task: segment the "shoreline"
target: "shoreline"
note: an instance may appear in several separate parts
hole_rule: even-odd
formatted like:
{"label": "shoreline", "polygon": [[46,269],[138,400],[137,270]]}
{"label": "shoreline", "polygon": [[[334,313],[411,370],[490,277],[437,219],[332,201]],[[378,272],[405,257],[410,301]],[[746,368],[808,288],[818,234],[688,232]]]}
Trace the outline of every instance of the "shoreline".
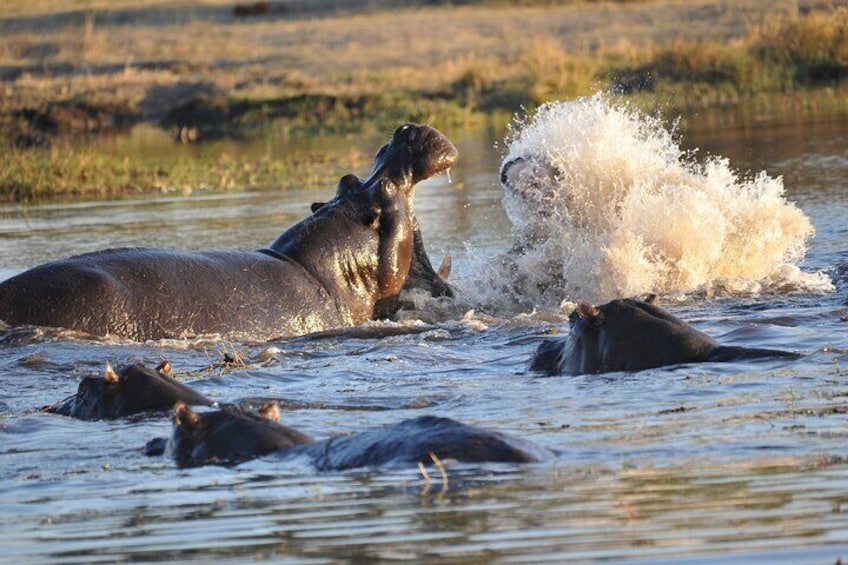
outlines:
{"label": "shoreline", "polygon": [[[514,115],[556,99],[571,99],[604,90],[648,113],[686,116],[707,108],[750,105],[794,107],[793,111],[842,114],[848,112],[848,60],[842,59],[848,40],[840,30],[848,25],[848,0],[778,0],[765,7],[742,1],[633,0],[629,2],[531,2],[532,6],[482,0],[461,6],[429,6],[426,1],[407,9],[378,9],[364,13],[344,12],[327,0],[309,12],[294,0],[269,3],[272,12],[238,18],[225,0],[177,1],[167,9],[153,0],[143,0],[140,6],[91,0],[87,9],[69,10],[65,0],[35,0],[31,6],[0,8],[0,24],[10,41],[0,52],[0,73],[5,79],[0,105],[0,134],[5,170],[0,176],[0,199],[23,201],[55,197],[95,197],[158,190],[157,170],[94,153],[86,141],[106,135],[121,135],[138,124],[161,129],[177,143],[202,145],[218,140],[295,139],[329,135],[376,135],[406,121],[427,122],[441,129],[471,128],[491,123],[508,124]],[[209,160],[177,174],[182,184],[215,185],[203,171]],[[293,163],[260,164],[269,185],[280,184],[281,171],[300,166]],[[433,37],[420,37],[419,28],[426,27]],[[235,163],[234,171],[252,165]]]}

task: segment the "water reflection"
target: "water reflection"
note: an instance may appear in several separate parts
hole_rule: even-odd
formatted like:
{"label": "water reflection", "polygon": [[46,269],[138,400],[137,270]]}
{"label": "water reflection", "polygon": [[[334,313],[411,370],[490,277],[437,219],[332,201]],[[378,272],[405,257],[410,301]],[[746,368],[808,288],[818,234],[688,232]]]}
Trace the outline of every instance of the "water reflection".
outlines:
{"label": "water reflection", "polygon": [[[518,475],[493,468],[488,474],[453,471],[448,491],[430,492],[413,473],[383,473],[374,477],[350,474],[321,477],[320,482],[293,476],[198,470],[181,479],[182,487],[195,495],[179,492],[180,505],[162,503],[176,493],[161,480],[149,488],[113,491],[102,499],[86,494],[87,485],[71,483],[82,499],[66,506],[46,523],[32,525],[41,552],[55,561],[70,562],[77,558],[110,559],[123,556],[135,559],[226,559],[300,557],[322,559],[430,559],[472,560],[480,558],[527,562],[539,560],[569,562],[598,558],[619,560],[651,556],[656,559],[696,555],[711,562],[763,561],[793,563],[802,555],[833,558],[846,535],[838,533],[845,490],[844,463],[823,462],[818,470],[791,458],[764,464],[659,468],[637,467],[613,471],[599,466],[588,469],[535,468]],[[10,558],[26,556],[6,533],[3,537]],[[90,505],[109,506],[110,510],[82,511]],[[804,477],[815,470],[814,483]]]}

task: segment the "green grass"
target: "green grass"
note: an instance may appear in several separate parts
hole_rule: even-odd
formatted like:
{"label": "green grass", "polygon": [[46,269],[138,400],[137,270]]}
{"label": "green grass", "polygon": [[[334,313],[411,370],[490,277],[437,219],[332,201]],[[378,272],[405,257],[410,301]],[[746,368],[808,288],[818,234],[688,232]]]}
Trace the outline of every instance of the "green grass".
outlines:
{"label": "green grass", "polygon": [[6,199],[25,202],[52,199],[120,197],[149,192],[188,195],[196,191],[218,191],[320,187],[331,185],[338,179],[338,170],[349,170],[352,164],[359,164],[365,158],[360,154],[321,153],[274,158],[267,154],[256,157],[234,154],[213,144],[194,155],[182,153],[172,157],[140,158],[121,151],[64,140],[45,148],[25,149],[10,147],[0,155],[0,190]]}

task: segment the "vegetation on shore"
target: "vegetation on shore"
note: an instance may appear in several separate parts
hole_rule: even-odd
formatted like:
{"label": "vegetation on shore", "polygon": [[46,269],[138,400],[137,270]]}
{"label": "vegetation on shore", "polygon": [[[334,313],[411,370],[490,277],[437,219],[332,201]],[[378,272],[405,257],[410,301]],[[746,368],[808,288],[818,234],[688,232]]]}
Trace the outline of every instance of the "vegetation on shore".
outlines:
{"label": "vegetation on shore", "polygon": [[[791,94],[794,100],[827,99],[833,110],[845,112],[846,97],[837,95],[848,77],[848,7],[837,1],[793,0],[756,8],[741,0],[707,1],[646,0],[626,2],[519,2],[479,0],[468,6],[437,6],[443,2],[420,2],[416,8],[365,13],[339,12],[334,3],[269,2],[265,13],[234,15],[233,3],[213,0],[168,9],[154,0],[136,4],[89,2],[89,10],[69,11],[61,0],[34,0],[32,6],[0,9],[0,29],[10,40],[0,50],[0,70],[5,80],[0,105],[3,146],[0,196],[23,201],[49,195],[115,195],[184,185],[217,189],[280,186],[293,174],[310,175],[310,163],[241,160],[208,154],[190,163],[145,163],[79,143],[81,137],[121,131],[141,122],[157,124],[182,142],[245,138],[388,131],[402,121],[428,122],[442,128],[467,127],[497,115],[504,123],[512,113],[555,99],[573,98],[606,88],[647,109],[676,113],[716,104],[729,104],[770,93]],[[638,22],[650,15],[655,21],[640,29]],[[427,32],[426,37],[415,28],[431,25]],[[315,171],[325,165],[312,159]]]}

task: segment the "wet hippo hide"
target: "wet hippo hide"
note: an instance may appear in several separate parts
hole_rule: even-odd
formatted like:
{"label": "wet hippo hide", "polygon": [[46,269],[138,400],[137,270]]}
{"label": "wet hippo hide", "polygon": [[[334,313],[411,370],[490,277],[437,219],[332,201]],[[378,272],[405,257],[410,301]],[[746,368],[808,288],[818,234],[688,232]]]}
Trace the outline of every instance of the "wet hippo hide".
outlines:
{"label": "wet hippo hide", "polygon": [[191,388],[171,377],[171,364],[165,361],[154,370],[139,364],[127,365],[116,372],[108,363],[103,376],[87,376],[82,379],[74,396],[45,408],[44,411],[86,420],[112,419],[124,417],[144,412],[169,411],[179,402],[197,406],[212,406],[213,401]]}
{"label": "wet hippo hide", "polygon": [[564,339],[545,339],[539,346],[531,362],[531,370],[552,374],[577,374],[634,371],[670,365],[698,362],[716,362],[774,357],[794,359],[800,357],[796,353],[777,350],[725,346],[659,307],[655,295],[646,300],[619,299],[596,307],[581,301],[570,317],[571,335]]}
{"label": "wet hippo hide", "polygon": [[267,249],[256,251],[188,251],[137,248],[107,250],[68,258],[36,267],[0,284],[0,319],[13,326],[26,325],[64,327],[99,335],[113,335],[138,340],[215,333],[234,339],[266,339],[358,325],[394,309],[410,269],[416,223],[412,214],[413,189],[419,181],[448,169],[456,160],[457,150],[440,132],[428,126],[407,124],[397,129],[388,143],[376,155],[374,168],[358,189],[346,191],[280,235]]}
{"label": "wet hippo hide", "polygon": [[[433,297],[454,297],[454,289],[447,281],[450,275],[452,263],[450,253],[445,255],[438,271],[434,269],[425,248],[419,222],[413,212],[412,216],[413,228],[413,252],[409,270],[403,290],[408,291],[419,289],[426,291]],[[362,190],[363,184],[361,180],[354,175],[350,174],[341,178],[337,187],[336,198],[346,198],[351,192]],[[314,202],[311,206],[312,213],[317,212],[327,204],[326,202]],[[377,313],[379,314],[389,315],[390,313]]]}
{"label": "wet hippo hide", "polygon": [[169,456],[173,457],[180,467],[188,467],[206,464],[233,464],[248,460],[264,454],[311,442],[309,436],[278,423],[279,409],[276,404],[264,406],[257,414],[236,405],[227,405],[216,411],[200,413],[195,412],[186,405],[178,405],[175,409],[173,433],[167,441],[151,440],[146,448],[147,455],[153,455],[162,447]]}
{"label": "wet hippo hide", "polygon": [[217,411],[197,413],[186,406],[178,406],[175,411],[173,435],[166,441],[152,440],[146,448],[148,456],[167,452],[181,468],[209,464],[234,464],[271,453],[283,458],[307,458],[318,470],[335,470],[392,465],[432,464],[435,458],[442,461],[455,460],[462,462],[504,462],[521,463],[541,461],[556,456],[553,452],[536,444],[493,431],[463,424],[448,418],[424,416],[353,435],[318,441],[278,422],[279,410],[274,403],[263,408],[259,415],[235,406],[227,406]]}

